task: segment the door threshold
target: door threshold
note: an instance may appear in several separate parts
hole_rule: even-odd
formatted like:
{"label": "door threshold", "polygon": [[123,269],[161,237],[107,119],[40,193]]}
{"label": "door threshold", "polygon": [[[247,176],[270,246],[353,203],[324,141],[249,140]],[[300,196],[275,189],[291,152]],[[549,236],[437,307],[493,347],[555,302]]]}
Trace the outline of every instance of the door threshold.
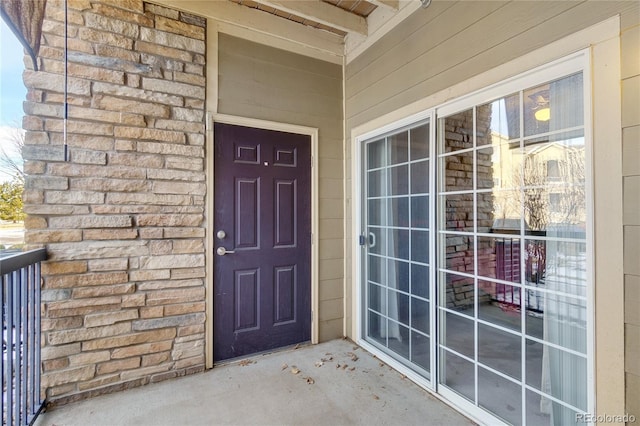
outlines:
{"label": "door threshold", "polygon": [[311,340],[307,340],[299,343],[253,353],[223,360],[214,362],[214,368],[224,366],[237,364],[241,364],[255,357],[262,357],[271,354],[297,350],[308,346],[312,346]]}

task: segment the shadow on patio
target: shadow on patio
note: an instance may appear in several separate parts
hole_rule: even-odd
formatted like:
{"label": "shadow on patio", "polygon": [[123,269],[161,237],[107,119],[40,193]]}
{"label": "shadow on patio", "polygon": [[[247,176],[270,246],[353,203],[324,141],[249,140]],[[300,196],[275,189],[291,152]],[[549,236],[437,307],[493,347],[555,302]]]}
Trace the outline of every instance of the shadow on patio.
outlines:
{"label": "shadow on patio", "polygon": [[95,398],[57,408],[40,416],[35,426],[54,425],[155,425],[270,424],[321,425],[371,424],[472,425],[470,421],[347,339],[334,341],[265,355],[257,355],[246,360],[215,368],[207,372]]}

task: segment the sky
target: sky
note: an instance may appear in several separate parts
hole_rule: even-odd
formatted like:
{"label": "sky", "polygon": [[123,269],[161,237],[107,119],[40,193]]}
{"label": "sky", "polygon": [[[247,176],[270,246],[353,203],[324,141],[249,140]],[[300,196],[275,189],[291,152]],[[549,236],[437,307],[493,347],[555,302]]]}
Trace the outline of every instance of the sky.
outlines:
{"label": "sky", "polygon": [[[13,145],[10,141],[10,137],[16,134],[14,128],[21,127],[23,112],[23,103],[27,92],[22,80],[22,73],[24,69],[23,57],[24,53],[22,46],[16,37],[1,18],[0,20],[0,148],[11,155],[13,159],[21,162],[21,155],[13,150]],[[8,180],[12,177],[2,172],[2,167],[0,163],[0,182]]]}

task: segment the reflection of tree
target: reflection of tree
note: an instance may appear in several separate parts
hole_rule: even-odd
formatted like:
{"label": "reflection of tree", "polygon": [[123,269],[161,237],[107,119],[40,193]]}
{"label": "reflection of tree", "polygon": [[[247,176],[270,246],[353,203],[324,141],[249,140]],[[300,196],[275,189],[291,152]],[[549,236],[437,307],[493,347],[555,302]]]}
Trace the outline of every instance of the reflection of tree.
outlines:
{"label": "reflection of tree", "polygon": [[23,206],[22,195],[24,187],[22,181],[15,179],[13,181],[9,182],[0,183],[0,219],[13,221],[14,223],[18,221],[24,220],[25,215],[23,211]]}
{"label": "reflection of tree", "polygon": [[17,179],[21,182],[24,182],[24,173],[21,164],[15,159],[15,155],[21,155],[24,144],[24,130],[17,128],[11,128],[7,127],[7,135],[2,141],[6,143],[4,147],[0,145],[0,173]]}
{"label": "reflection of tree", "polygon": [[[560,145],[551,145],[543,149],[557,151],[546,155],[536,151],[524,156],[521,171],[514,171],[514,179],[524,184],[524,207],[525,220],[529,229],[533,231],[546,231],[551,224],[568,226],[584,223],[585,211],[585,164],[584,149],[568,147]],[[553,164],[553,173],[551,173],[550,164]]]}

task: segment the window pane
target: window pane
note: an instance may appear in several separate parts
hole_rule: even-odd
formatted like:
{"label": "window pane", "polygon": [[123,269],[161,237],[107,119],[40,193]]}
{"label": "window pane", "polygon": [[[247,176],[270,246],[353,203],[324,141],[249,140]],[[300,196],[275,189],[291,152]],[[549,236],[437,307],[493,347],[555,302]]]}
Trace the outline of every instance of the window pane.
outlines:
{"label": "window pane", "polygon": [[550,142],[534,144],[528,143],[525,148],[523,170],[525,190],[524,204],[526,221],[529,229],[533,231],[552,231],[558,233],[562,233],[564,237],[575,238],[584,238],[584,230],[586,226],[586,193],[585,189],[586,157],[584,143],[584,138],[580,136],[575,139],[568,139],[557,142]]}
{"label": "window pane", "polygon": [[427,231],[411,230],[411,260],[423,263],[429,263],[429,237],[430,233]]}
{"label": "window pane", "polygon": [[368,280],[384,285],[386,285],[385,276],[386,278],[386,259],[370,254],[368,257]]}
{"label": "window pane", "polygon": [[586,269],[586,244],[561,241],[545,240],[525,240],[525,283],[530,286],[543,286],[548,290],[586,297],[587,274]]}
{"label": "window pane", "polygon": [[386,208],[386,199],[369,199],[368,202],[368,208],[367,212],[368,216],[368,221],[369,225],[386,225],[387,214],[385,214]]}
{"label": "window pane", "polygon": [[401,358],[408,359],[410,355],[409,346],[409,329],[393,321],[389,320],[389,332],[388,347],[395,352],[399,354]]}
{"label": "window pane", "polygon": [[386,254],[385,246],[386,244],[386,228],[368,227],[369,247],[369,252],[382,255]]}
{"label": "window pane", "polygon": [[531,310],[527,305],[529,315],[526,316],[526,331],[528,335],[586,354],[587,347],[586,343],[587,337],[587,314],[586,301],[568,296],[530,290],[529,293],[531,300],[538,302]]}
{"label": "window pane", "polygon": [[444,187],[444,191],[448,192],[457,191],[466,191],[473,190],[473,171],[474,151],[467,151],[462,153],[458,153],[441,158],[440,162],[442,170]]}
{"label": "window pane", "polygon": [[582,410],[586,410],[588,389],[587,382],[587,365],[586,358],[549,346],[534,342],[527,339],[526,344],[526,380],[527,384],[562,401],[572,405]]}
{"label": "window pane", "polygon": [[401,195],[408,194],[409,189],[408,170],[408,165],[393,167],[387,169],[387,174],[389,179],[388,195]]}
{"label": "window pane", "polygon": [[386,346],[387,330],[387,320],[383,317],[378,314],[373,312],[369,310],[368,315],[368,337],[372,338],[375,341],[384,346]]}
{"label": "window pane", "polygon": [[386,169],[371,171],[367,173],[368,187],[368,197],[377,197],[386,195]]}
{"label": "window pane", "polygon": [[430,373],[430,351],[431,339],[425,335],[412,331],[411,334],[411,361],[418,365]]}
{"label": "window pane", "polygon": [[443,334],[441,344],[444,346],[470,358],[474,358],[474,324],[473,320],[445,311],[441,317],[442,321]]}
{"label": "window pane", "polygon": [[416,228],[429,228],[429,196],[412,196],[411,199],[411,227]]}
{"label": "window pane", "polygon": [[448,273],[444,273],[445,289],[445,306],[450,309],[455,310],[466,315],[473,317],[474,313],[475,294],[474,289],[474,279],[472,278]]}
{"label": "window pane", "polygon": [[479,149],[476,153],[476,184],[478,190],[487,189],[492,189],[494,186],[494,164],[493,160],[494,154],[494,147],[489,147],[487,148]]}
{"label": "window pane", "polygon": [[440,353],[441,373],[440,382],[471,401],[475,401],[475,379],[474,364],[456,355],[445,350],[441,349]]}
{"label": "window pane", "polygon": [[401,229],[388,229],[388,256],[399,259],[409,260],[409,231]]}
{"label": "window pane", "polygon": [[549,398],[527,389],[526,396],[526,420],[528,425],[538,425],[542,426],[549,425],[557,425],[574,424],[579,423],[577,418],[578,412],[558,403],[553,401]]}
{"label": "window pane", "polygon": [[382,139],[377,141],[371,142],[367,144],[367,156],[368,160],[367,169],[372,169],[381,167],[386,165],[385,145],[385,141],[386,140]]}
{"label": "window pane", "polygon": [[427,160],[411,163],[411,194],[424,194],[429,192],[429,166],[430,162]]}
{"label": "window pane", "polygon": [[420,126],[409,130],[410,136],[410,156],[411,161],[429,157],[429,123]]}
{"label": "window pane", "polygon": [[525,136],[549,132],[584,125],[583,77],[580,73],[529,89],[524,92],[524,131]]}
{"label": "window pane", "polygon": [[478,317],[484,320],[519,332],[521,329],[521,321],[520,288],[505,284],[482,280],[478,280]]}
{"label": "window pane", "polygon": [[409,291],[409,263],[406,262],[393,260],[389,259],[387,263],[388,280],[387,283],[388,287],[407,292]]}
{"label": "window pane", "polygon": [[408,132],[403,132],[398,134],[387,137],[388,142],[389,154],[389,165],[408,162]]}
{"label": "window pane", "polygon": [[412,263],[411,266],[411,294],[428,299],[429,297],[429,267]]}
{"label": "window pane", "polygon": [[400,197],[398,198],[388,198],[389,211],[388,214],[388,225],[396,227],[409,227],[409,197]]}
{"label": "window pane", "polygon": [[[520,234],[522,210],[521,195],[521,191],[511,190],[494,190],[489,197],[485,198],[484,193],[479,193],[478,196],[479,209],[483,209],[490,210],[487,205],[490,201],[493,205],[492,211],[492,220],[490,225],[488,220],[478,221],[478,232],[488,232],[506,234]],[[486,225],[490,226],[489,229]],[[485,203],[484,205],[479,203]]]}
{"label": "window pane", "polygon": [[447,117],[442,120],[444,127],[441,131],[444,131],[443,147],[440,149],[440,153],[446,153],[474,147],[473,146],[473,110],[469,108],[469,110]]}
{"label": "window pane", "polygon": [[474,199],[473,194],[457,194],[455,195],[444,195],[440,197],[441,207],[444,211],[445,217],[445,229],[449,231],[456,231],[473,232],[474,228]]}
{"label": "window pane", "polygon": [[520,238],[478,236],[476,242],[477,246],[478,264],[478,275],[484,277],[491,278],[495,278],[520,284],[521,280],[520,267],[521,261]]}
{"label": "window pane", "polygon": [[409,324],[409,296],[405,294],[392,290],[388,290],[388,305],[387,314],[390,319],[408,326]]}
{"label": "window pane", "polygon": [[487,104],[481,105],[476,108],[477,122],[477,146],[492,144],[498,144],[504,141],[516,139],[520,137],[520,109],[519,92],[509,96],[499,99]]}
{"label": "window pane", "polygon": [[415,298],[411,298],[411,327],[422,332],[426,334],[430,334],[429,302],[424,300]]}
{"label": "window pane", "polygon": [[489,367],[519,380],[521,376],[521,337],[483,324],[478,324],[478,361]]}
{"label": "window pane", "polygon": [[443,239],[445,243],[446,257],[444,266],[449,270],[473,274],[475,270],[474,259],[474,240],[473,236],[469,235],[445,234]]}
{"label": "window pane", "polygon": [[521,407],[521,387],[517,384],[503,378],[479,366],[478,371],[478,404],[509,423],[514,424],[521,424],[522,420]]}
{"label": "window pane", "polygon": [[368,292],[368,297],[369,309],[373,310],[381,314],[386,315],[386,291],[384,287],[379,286],[375,284],[369,283]]}

